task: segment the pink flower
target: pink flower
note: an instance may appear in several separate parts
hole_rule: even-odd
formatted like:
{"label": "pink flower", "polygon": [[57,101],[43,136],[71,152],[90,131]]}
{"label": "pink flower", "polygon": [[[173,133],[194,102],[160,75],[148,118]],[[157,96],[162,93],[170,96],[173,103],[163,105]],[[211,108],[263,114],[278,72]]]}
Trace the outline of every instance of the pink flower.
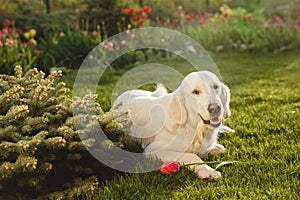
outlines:
{"label": "pink flower", "polygon": [[277,20],[281,17],[274,15],[272,17],[271,15],[270,21],[272,22],[279,21]]}
{"label": "pink flower", "polygon": [[180,168],[180,165],[176,162],[167,162],[165,163],[159,167],[158,171],[163,174],[172,174],[178,172]]}
{"label": "pink flower", "polygon": [[130,37],[131,40],[135,39],[135,34],[134,33],[130,33],[129,37]]}
{"label": "pink flower", "polygon": [[113,43],[109,42],[108,44],[104,45],[104,47],[107,51],[111,51],[110,52],[114,50],[114,46]]}
{"label": "pink flower", "polygon": [[35,48],[34,53],[36,55],[38,55],[42,52],[40,50],[36,49]]}
{"label": "pink flower", "polygon": [[264,22],[264,28],[267,28],[265,29],[270,30],[271,28],[271,24],[270,26],[269,22]]}
{"label": "pink flower", "polygon": [[93,36],[97,36],[98,34],[98,32],[94,30],[92,33]]}
{"label": "pink flower", "polygon": [[206,23],[204,18],[203,17],[201,18],[199,23],[201,27],[205,27],[205,25]]}
{"label": "pink flower", "polygon": [[13,30],[10,26],[7,30],[8,34],[12,35],[13,34]]}
{"label": "pink flower", "polygon": [[12,45],[13,46],[17,46],[17,42],[18,44],[17,40],[11,39],[6,39],[6,41],[5,45],[7,46]]}
{"label": "pink flower", "polygon": [[2,29],[3,33],[3,34],[7,35],[8,33],[8,28],[6,27]]}
{"label": "pink flower", "polygon": [[182,14],[182,11],[180,10],[179,9],[176,13],[176,14],[179,18]]}
{"label": "pink flower", "polygon": [[127,48],[128,47],[128,43],[124,40],[121,41],[121,45],[123,48]]}
{"label": "pink flower", "polygon": [[0,47],[4,46],[3,45],[2,41],[0,39]]}
{"label": "pink flower", "polygon": [[78,24],[74,24],[73,26],[74,30],[78,30],[79,29],[79,25]]}
{"label": "pink flower", "polygon": [[23,54],[22,53],[18,53],[18,59],[22,59],[23,58]]}
{"label": "pink flower", "polygon": [[285,25],[285,24],[280,16],[273,15],[272,17],[271,15],[270,22],[273,23],[277,23],[275,24],[279,27],[284,27]]}
{"label": "pink flower", "polygon": [[22,48],[26,48],[27,47],[27,43],[26,42],[22,42],[21,45]]}
{"label": "pink flower", "polygon": [[11,23],[10,20],[6,19],[4,19],[3,24],[4,27],[8,27]]}
{"label": "pink flower", "polygon": [[281,18],[279,18],[281,19],[277,21],[277,26],[280,27],[284,27],[285,25],[285,24]]}
{"label": "pink flower", "polygon": [[2,31],[4,30],[0,30],[0,39],[6,38],[6,36],[4,32]]}

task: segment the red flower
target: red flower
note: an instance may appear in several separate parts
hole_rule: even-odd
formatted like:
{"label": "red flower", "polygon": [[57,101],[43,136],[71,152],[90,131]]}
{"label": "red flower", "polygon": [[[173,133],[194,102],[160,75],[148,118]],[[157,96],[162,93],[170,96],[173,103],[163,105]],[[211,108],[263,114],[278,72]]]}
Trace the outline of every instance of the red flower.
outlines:
{"label": "red flower", "polygon": [[229,13],[224,13],[223,16],[224,18],[228,18],[229,17]]}
{"label": "red flower", "polygon": [[18,53],[18,59],[22,59],[23,58],[23,54],[22,53]]}
{"label": "red flower", "polygon": [[124,9],[126,10],[124,11],[126,15],[130,15],[134,12],[133,8],[126,8],[128,9]]}
{"label": "red flower", "polygon": [[22,48],[26,48],[27,47],[27,43],[26,42],[22,42],[21,45]]}
{"label": "red flower", "polygon": [[17,40],[13,39],[8,39],[7,37],[5,45],[8,46],[12,45],[13,46],[17,46],[18,43]]}
{"label": "red flower", "polygon": [[144,9],[143,9],[146,13],[150,13],[152,9],[151,8],[150,6],[144,6]]}
{"label": "red flower", "polygon": [[79,29],[79,25],[78,24],[74,24],[73,26],[74,30],[78,30]]}
{"label": "red flower", "polygon": [[133,16],[132,19],[134,21],[138,21],[138,17],[137,16]]}
{"label": "red flower", "polygon": [[193,14],[187,14],[186,17],[187,21],[191,21],[190,22],[194,21],[195,15]]}
{"label": "red flower", "polygon": [[175,18],[174,20],[173,18],[172,25],[175,27],[177,27],[179,23],[179,20]]}
{"label": "red flower", "polygon": [[159,167],[158,171],[163,174],[170,174],[178,172],[180,168],[179,164],[176,162],[167,162],[165,163]]}
{"label": "red flower", "polygon": [[179,18],[182,14],[182,11],[181,10],[177,10],[179,11],[176,11],[176,14]]}
{"label": "red flower", "polygon": [[159,18],[158,23],[159,25],[163,25],[164,24],[164,20],[160,19]]}
{"label": "red flower", "polygon": [[3,24],[4,27],[8,27],[11,23],[10,20],[6,19],[4,19]]}
{"label": "red flower", "polygon": [[137,15],[140,15],[144,12],[140,9],[136,11]]}
{"label": "red flower", "polygon": [[142,13],[141,18],[145,20],[146,18],[147,20],[147,15],[145,14],[143,14]]}
{"label": "red flower", "polygon": [[252,22],[252,18],[251,15],[247,15],[246,18],[247,23],[250,24]]}
{"label": "red flower", "polygon": [[201,18],[199,23],[201,27],[204,27],[206,23],[204,17]]}
{"label": "red flower", "polygon": [[272,17],[271,15],[270,21],[273,22],[277,21],[281,18],[279,16],[273,15]]}
{"label": "red flower", "polygon": [[141,19],[140,17],[139,22],[141,26],[144,22],[144,19],[142,18]]}
{"label": "red flower", "polygon": [[0,39],[0,47],[4,46],[3,45],[2,41]]}

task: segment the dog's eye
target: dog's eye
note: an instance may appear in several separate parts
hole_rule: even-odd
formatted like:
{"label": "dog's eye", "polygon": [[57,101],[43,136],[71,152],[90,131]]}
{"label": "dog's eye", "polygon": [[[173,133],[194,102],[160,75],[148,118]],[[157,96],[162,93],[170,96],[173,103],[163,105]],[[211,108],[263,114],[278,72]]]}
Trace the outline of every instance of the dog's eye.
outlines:
{"label": "dog's eye", "polygon": [[217,85],[213,85],[213,89],[218,89],[220,87]]}
{"label": "dog's eye", "polygon": [[201,92],[199,90],[195,89],[191,92],[194,94],[197,95]]}

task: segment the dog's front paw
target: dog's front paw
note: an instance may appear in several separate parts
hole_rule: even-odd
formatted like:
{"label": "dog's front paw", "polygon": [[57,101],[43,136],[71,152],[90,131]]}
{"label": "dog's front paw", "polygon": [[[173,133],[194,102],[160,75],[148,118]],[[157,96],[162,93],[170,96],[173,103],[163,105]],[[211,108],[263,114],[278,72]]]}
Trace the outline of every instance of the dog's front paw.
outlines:
{"label": "dog's front paw", "polygon": [[200,178],[205,179],[214,179],[221,178],[221,174],[220,172],[213,169],[206,165],[200,165],[195,168],[196,175]]}
{"label": "dog's front paw", "polygon": [[213,148],[208,151],[209,156],[213,156],[219,153],[223,153],[225,151],[225,147],[224,146],[220,144],[216,144]]}

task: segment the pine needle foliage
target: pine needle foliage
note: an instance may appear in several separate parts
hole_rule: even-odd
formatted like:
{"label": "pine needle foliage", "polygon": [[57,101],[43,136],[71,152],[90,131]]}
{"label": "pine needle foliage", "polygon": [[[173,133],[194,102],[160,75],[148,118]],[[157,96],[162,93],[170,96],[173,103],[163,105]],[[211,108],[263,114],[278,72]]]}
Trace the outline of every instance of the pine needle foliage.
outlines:
{"label": "pine needle foliage", "polygon": [[[15,66],[15,76],[4,75],[0,75],[0,188],[1,192],[21,193],[27,189],[44,193],[60,190],[65,192],[58,192],[54,193],[49,197],[58,198],[71,198],[80,196],[92,191],[98,186],[98,181],[95,175],[101,175],[101,170],[106,169],[102,164],[90,155],[87,149],[93,147],[100,142],[95,139],[97,134],[104,133],[117,141],[123,134],[122,129],[126,126],[127,112],[118,113],[114,111],[104,113],[99,104],[94,102],[96,95],[88,95],[82,99],[78,99],[73,103],[68,96],[69,89],[65,87],[64,82],[57,82],[62,75],[60,71],[51,74],[46,77],[44,73],[34,68],[23,74],[21,66]],[[74,108],[81,110],[83,111],[73,115]],[[109,151],[109,149],[102,149],[101,151]]]}

